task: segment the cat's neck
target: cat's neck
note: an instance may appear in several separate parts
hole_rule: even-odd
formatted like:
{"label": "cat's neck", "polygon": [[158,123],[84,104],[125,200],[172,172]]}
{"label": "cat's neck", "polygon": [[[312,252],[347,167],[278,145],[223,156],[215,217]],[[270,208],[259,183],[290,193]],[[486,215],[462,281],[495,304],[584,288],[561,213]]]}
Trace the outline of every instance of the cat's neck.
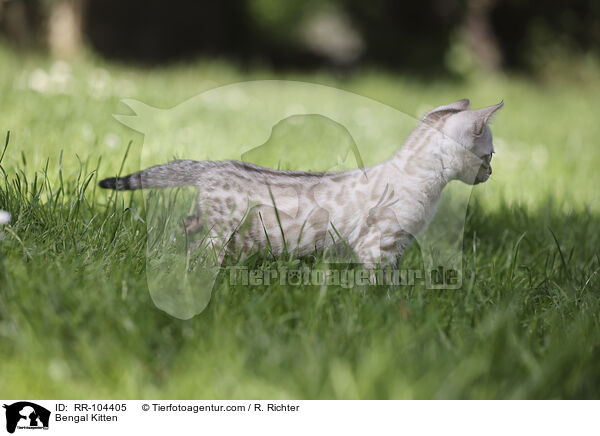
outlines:
{"label": "cat's neck", "polygon": [[453,178],[449,170],[444,164],[444,156],[439,152],[439,148],[435,142],[438,138],[434,137],[411,137],[399,151],[388,161],[392,171],[396,173],[396,177],[401,183],[405,183],[419,189],[422,192],[426,193],[428,197],[439,197],[443,189]]}

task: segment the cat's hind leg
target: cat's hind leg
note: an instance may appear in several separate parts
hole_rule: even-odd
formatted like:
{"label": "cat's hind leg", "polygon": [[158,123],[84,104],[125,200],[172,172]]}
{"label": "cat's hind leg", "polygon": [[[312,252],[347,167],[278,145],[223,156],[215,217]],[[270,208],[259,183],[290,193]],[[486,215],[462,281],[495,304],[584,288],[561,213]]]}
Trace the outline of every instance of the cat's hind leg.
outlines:
{"label": "cat's hind leg", "polygon": [[198,232],[202,230],[203,226],[202,220],[200,214],[196,214],[187,216],[188,217],[184,218],[181,226],[181,230],[187,234],[193,234]]}

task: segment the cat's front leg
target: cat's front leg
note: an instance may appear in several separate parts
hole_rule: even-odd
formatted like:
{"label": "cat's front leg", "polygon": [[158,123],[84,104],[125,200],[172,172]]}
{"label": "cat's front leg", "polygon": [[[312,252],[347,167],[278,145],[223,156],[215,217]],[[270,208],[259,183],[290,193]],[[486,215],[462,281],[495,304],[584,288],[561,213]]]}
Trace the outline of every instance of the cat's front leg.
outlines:
{"label": "cat's front leg", "polygon": [[355,248],[355,252],[359,262],[365,270],[369,272],[370,282],[375,285],[378,282],[377,277],[377,269],[378,267],[385,272],[386,270],[393,269],[397,261],[398,255],[394,244],[386,244],[386,239],[377,227],[368,227],[361,232],[361,238],[358,242]]}
{"label": "cat's front leg", "polygon": [[386,226],[383,222],[378,226],[374,226],[368,227],[361,232],[361,237],[356,246],[356,254],[364,269],[369,271],[371,279],[377,276],[376,271],[378,265],[384,273],[394,269],[400,262],[404,252],[409,245],[413,242],[414,238],[411,234],[401,229],[395,228],[391,226]]}

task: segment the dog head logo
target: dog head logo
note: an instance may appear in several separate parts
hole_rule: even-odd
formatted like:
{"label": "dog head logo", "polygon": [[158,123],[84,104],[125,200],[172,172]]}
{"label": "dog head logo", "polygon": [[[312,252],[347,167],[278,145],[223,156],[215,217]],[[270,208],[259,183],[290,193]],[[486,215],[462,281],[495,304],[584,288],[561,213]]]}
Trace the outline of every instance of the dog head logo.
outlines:
{"label": "dog head logo", "polygon": [[43,407],[31,402],[23,401],[8,405],[4,405],[6,417],[6,428],[9,433],[14,433],[16,429],[48,429],[50,416],[50,411]]}

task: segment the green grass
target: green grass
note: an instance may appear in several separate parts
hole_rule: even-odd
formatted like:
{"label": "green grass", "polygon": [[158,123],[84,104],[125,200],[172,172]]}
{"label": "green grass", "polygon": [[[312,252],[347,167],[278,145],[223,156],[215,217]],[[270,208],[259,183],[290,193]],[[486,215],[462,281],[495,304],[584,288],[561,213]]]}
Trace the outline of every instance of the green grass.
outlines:
{"label": "green grass", "polygon": [[[63,86],[59,74],[43,87],[43,72],[64,68],[45,57],[19,58],[7,48],[0,48],[0,129],[12,132],[0,170],[0,208],[12,212],[13,222],[0,229],[0,398],[597,398],[600,390],[600,210],[598,200],[600,155],[598,151],[600,80],[581,82],[563,79],[541,84],[522,77],[477,77],[459,82],[424,83],[383,72],[365,70],[340,79],[326,73],[277,75],[267,69],[244,72],[222,62],[204,61],[151,70],[108,64],[90,56],[70,61],[70,77]],[[219,84],[276,76],[330,85],[371,97],[416,116],[432,105],[468,97],[479,107],[505,99],[506,105],[493,127],[497,151],[492,181],[476,188],[469,208],[464,245],[464,286],[457,291],[432,291],[416,285],[389,289],[356,287],[352,289],[268,286],[242,287],[219,282],[204,313],[184,322],[155,308],[146,283],[146,227],[142,195],[138,193],[115,196],[95,188],[97,178],[117,173],[129,141],[133,141],[123,172],[137,169],[143,137],[116,122],[110,115],[128,111],[118,101],[128,96],[158,107],[169,107]],[[418,250],[414,247],[406,254],[405,266],[418,263]]]}

